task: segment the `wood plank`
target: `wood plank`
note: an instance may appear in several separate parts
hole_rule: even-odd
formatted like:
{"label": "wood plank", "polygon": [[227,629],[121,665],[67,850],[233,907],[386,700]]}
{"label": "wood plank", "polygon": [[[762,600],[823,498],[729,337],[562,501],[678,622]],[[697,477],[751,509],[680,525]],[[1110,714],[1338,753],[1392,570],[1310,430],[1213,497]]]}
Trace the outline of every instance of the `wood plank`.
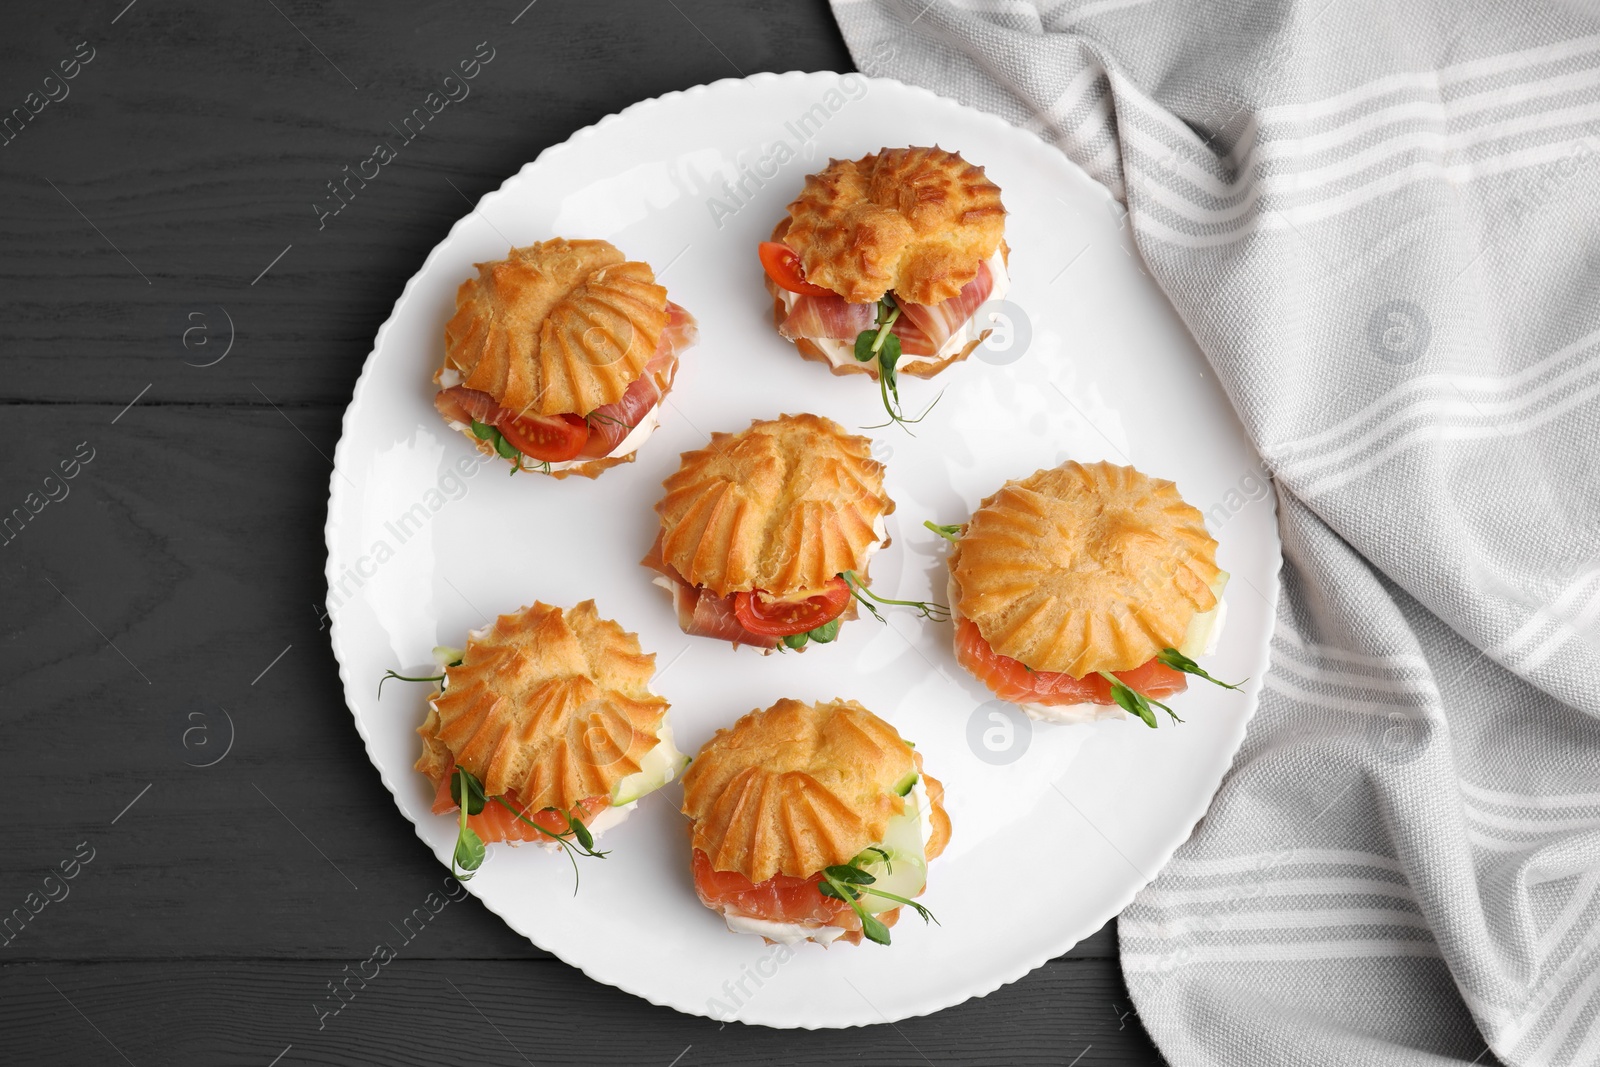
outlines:
{"label": "wood plank", "polygon": [[890,1026],[814,1031],[774,1030],[683,1015],[596,983],[554,961],[426,961],[401,957],[383,966],[365,987],[352,980],[353,995],[332,1015],[327,983],[344,979],[346,959],[298,963],[274,961],[8,965],[0,968],[0,1032],[7,1035],[7,1055],[25,1063],[90,1064],[175,1062],[258,1067],[315,1064],[373,1064],[433,1067],[444,1063],[602,1065],[654,1064],[658,1067],[861,1062],[883,1065],[1005,1064],[1009,1067],[1151,1065],[1163,1062],[1133,1017],[1116,966],[1108,961],[1055,962],[982,1000]]}

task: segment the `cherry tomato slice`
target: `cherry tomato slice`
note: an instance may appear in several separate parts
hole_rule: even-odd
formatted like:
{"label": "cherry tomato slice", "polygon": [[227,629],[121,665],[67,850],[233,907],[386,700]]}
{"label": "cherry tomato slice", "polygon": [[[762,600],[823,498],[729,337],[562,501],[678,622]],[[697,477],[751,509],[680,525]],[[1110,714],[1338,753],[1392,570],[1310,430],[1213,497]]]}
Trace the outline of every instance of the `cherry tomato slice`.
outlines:
{"label": "cherry tomato slice", "polygon": [[850,587],[842,577],[832,578],[819,594],[803,600],[777,600],[760,591],[735,593],[734,610],[740,625],[753,633],[768,636],[788,636],[807,632],[835,619],[845,610],[851,599]]}
{"label": "cherry tomato slice", "polygon": [[780,287],[796,294],[818,296],[837,295],[831,289],[805,281],[803,268],[795,251],[783,243],[770,241],[761,243],[758,247],[758,253],[763,267],[770,279]]}
{"label": "cherry tomato slice", "polygon": [[506,416],[496,422],[496,426],[506,441],[533,461],[561,462],[573,459],[581,453],[589,437],[589,425],[582,416],[571,414],[545,416],[533,414],[518,417]]}

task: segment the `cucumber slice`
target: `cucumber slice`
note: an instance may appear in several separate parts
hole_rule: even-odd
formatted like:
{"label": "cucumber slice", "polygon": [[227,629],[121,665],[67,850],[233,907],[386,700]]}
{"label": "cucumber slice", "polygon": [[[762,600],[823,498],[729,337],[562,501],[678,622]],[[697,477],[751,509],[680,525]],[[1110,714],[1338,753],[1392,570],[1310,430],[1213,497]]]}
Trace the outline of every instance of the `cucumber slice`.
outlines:
{"label": "cucumber slice", "polygon": [[689,762],[689,757],[676,748],[670,724],[664,722],[658,734],[658,744],[642,757],[640,770],[623,778],[614,789],[611,799],[612,807],[618,807],[632,803],[663,786],[681,774]]}
{"label": "cucumber slice", "polygon": [[859,902],[870,913],[876,914],[902,906],[896,901],[872,894],[869,889],[876,888],[907,898],[915,898],[926,885],[927,866],[920,807],[927,802],[923,790],[914,786],[907,799],[905,812],[890,819],[883,840],[873,847],[887,854],[887,858],[871,848],[864,853],[858,866],[877,880],[872,885],[864,888]]}
{"label": "cucumber slice", "polygon": [[1227,572],[1220,572],[1210,587],[1218,602],[1217,606],[1209,611],[1195,615],[1192,619],[1178,650],[1186,656],[1195,659],[1207,654],[1209,644],[1216,628],[1221,622],[1223,613],[1222,596],[1230,576]]}

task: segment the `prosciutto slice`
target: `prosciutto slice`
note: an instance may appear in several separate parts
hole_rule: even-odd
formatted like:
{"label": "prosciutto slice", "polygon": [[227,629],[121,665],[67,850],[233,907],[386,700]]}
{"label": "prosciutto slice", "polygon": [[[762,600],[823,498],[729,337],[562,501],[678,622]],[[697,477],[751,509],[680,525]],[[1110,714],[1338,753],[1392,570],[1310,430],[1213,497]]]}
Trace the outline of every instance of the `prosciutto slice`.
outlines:
{"label": "prosciutto slice", "polygon": [[980,263],[977,274],[956,296],[936,305],[900,304],[902,311],[901,321],[906,321],[909,327],[902,332],[898,321],[895,330],[901,336],[902,351],[908,354],[934,354],[968,321],[994,289],[995,279],[988,262]]}
{"label": "prosciutto slice", "polygon": [[836,295],[820,296],[802,295],[797,297],[779,328],[780,335],[791,340],[806,338],[852,341],[863,331],[874,326],[877,308],[877,303],[853,304]]}
{"label": "prosciutto slice", "polygon": [[[994,290],[996,278],[986,260],[980,264],[976,276],[954,297],[935,305],[922,305],[900,302],[902,313],[891,329],[899,338],[903,355],[933,356],[970,318]],[[872,328],[876,320],[877,303],[853,304],[836,295],[820,296],[797,296],[779,327],[779,334],[790,340],[804,338],[852,341],[863,331]]]}
{"label": "prosciutto slice", "polygon": [[920,326],[903,312],[890,329],[900,339],[902,354],[906,356],[933,356],[938,348]]}
{"label": "prosciutto slice", "polygon": [[685,309],[668,300],[669,319],[659,338],[656,350],[644,367],[640,377],[633,382],[620,400],[597,408],[587,415],[591,436],[580,455],[590,458],[602,458],[610,454],[670,389],[678,366],[678,352],[694,343],[697,336],[697,324]]}
{"label": "prosciutto slice", "polygon": [[732,596],[720,597],[701,587],[691,586],[664,558],[661,551],[662,537],[659,533],[648,555],[640,563],[658,572],[668,580],[680,627],[686,634],[730,641],[736,646],[742,644],[765,648],[777,647],[779,638],[753,633],[745,629],[738,621],[734,611]]}
{"label": "prosciutto slice", "polygon": [[681,351],[694,343],[698,335],[697,322],[691,314],[674,302],[668,300],[666,308],[670,317],[659,339],[656,356],[659,357],[668,352],[675,353]]}
{"label": "prosciutto slice", "polygon": [[460,386],[455,386],[439,391],[434,398],[435,407],[446,420],[453,423],[469,424],[474,421],[493,426],[503,410],[490,394]]}

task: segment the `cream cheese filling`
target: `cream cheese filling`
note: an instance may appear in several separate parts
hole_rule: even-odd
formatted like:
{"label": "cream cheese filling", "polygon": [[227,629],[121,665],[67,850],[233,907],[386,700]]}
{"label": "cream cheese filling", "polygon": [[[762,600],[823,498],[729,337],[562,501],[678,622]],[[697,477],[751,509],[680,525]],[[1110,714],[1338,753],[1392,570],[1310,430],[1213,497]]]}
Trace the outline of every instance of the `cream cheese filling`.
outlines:
{"label": "cream cheese filling", "polygon": [[[920,362],[937,362],[959,351],[983,332],[983,328],[978,325],[975,316],[967,319],[935,353],[928,355],[903,355],[899,366]],[[854,340],[845,340],[822,338],[805,338],[819,349],[834,367],[859,366],[854,356]],[[1009,291],[1010,282],[1003,254],[998,249],[988,261],[994,280],[994,287],[985,302],[1004,298]],[[785,306],[786,313],[792,309],[799,296],[779,287],[778,293]]]}
{"label": "cream cheese filling", "polygon": [[826,925],[822,926],[780,922],[749,917],[724,908],[722,914],[727,927],[731,932],[758,934],[774,942],[791,945],[810,940],[826,947],[847,932],[843,928]]}
{"label": "cream cheese filling", "polygon": [[887,533],[884,514],[880,513],[874,520],[873,531],[875,540],[866,547],[862,554],[858,568],[859,574],[864,577],[867,572],[871,559],[883,546],[888,537]]}
{"label": "cream cheese filling", "polygon": [[623,823],[636,808],[640,802],[636,800],[625,805],[608,807],[600,812],[586,824],[593,838],[597,838],[608,829]]}

